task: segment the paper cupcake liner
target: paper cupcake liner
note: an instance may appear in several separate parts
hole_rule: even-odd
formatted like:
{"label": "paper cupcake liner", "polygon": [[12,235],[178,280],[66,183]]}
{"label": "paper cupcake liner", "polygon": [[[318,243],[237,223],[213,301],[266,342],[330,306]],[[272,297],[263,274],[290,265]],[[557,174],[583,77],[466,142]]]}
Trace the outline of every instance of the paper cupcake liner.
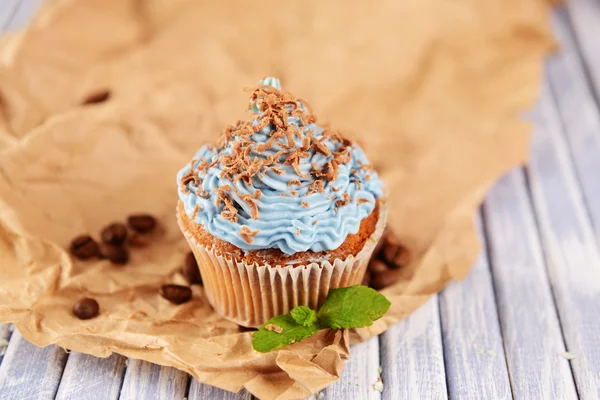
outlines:
{"label": "paper cupcake liner", "polygon": [[331,261],[313,262],[307,265],[277,266],[249,264],[216,254],[213,248],[201,245],[185,227],[178,212],[178,222],[194,254],[201,272],[205,292],[210,303],[217,312],[225,318],[245,327],[258,327],[271,318],[288,312],[298,305],[304,305],[316,310],[325,300],[330,289],[352,286],[362,282],[369,260],[377,243],[383,234],[387,217],[387,207],[383,203],[379,208],[379,215],[375,231],[367,240],[363,248],[357,255]]}

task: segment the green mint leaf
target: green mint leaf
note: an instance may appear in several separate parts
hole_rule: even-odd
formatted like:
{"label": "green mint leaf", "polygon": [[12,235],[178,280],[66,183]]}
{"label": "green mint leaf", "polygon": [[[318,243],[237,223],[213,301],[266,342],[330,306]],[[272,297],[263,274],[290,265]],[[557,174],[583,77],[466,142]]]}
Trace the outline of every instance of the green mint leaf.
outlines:
{"label": "green mint leaf", "polygon": [[317,316],[315,311],[306,306],[300,305],[302,306],[298,306],[291,310],[290,314],[297,323],[306,326],[310,326],[316,324],[317,320]]}
{"label": "green mint leaf", "polygon": [[319,330],[319,325],[315,322],[307,326],[300,324],[289,314],[284,314],[275,317],[269,320],[259,328],[259,330],[253,333],[253,339],[252,343],[253,347],[256,351],[264,353],[279,348],[298,342],[311,336]]}
{"label": "green mint leaf", "polygon": [[365,286],[357,285],[351,287],[335,289],[330,291],[328,296],[318,312],[318,319],[321,327],[327,327],[335,329],[352,328],[360,328],[372,325],[374,321],[382,317],[388,310],[391,304],[385,297],[373,289]]}

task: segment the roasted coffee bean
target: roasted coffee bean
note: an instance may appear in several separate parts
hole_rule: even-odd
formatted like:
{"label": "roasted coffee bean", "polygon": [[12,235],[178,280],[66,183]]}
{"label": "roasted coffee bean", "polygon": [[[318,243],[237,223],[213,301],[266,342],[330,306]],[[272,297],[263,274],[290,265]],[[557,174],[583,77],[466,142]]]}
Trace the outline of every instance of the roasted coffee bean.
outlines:
{"label": "roasted coffee bean", "polygon": [[371,281],[371,277],[372,275],[370,271],[368,269],[365,274],[361,283],[361,285],[366,286],[370,286]]}
{"label": "roasted coffee bean", "polygon": [[101,233],[101,238],[104,243],[112,245],[120,245],[124,243],[127,237],[127,229],[125,225],[121,223],[112,223],[104,228]]}
{"label": "roasted coffee bean", "polygon": [[145,247],[150,243],[150,239],[149,235],[140,234],[135,232],[130,235],[129,236],[128,240],[128,244],[133,247]]}
{"label": "roasted coffee bean", "polygon": [[182,269],[182,273],[184,277],[188,282],[190,284],[202,284],[202,278],[195,258],[193,252],[188,252],[185,257]]}
{"label": "roasted coffee bean", "polygon": [[85,105],[101,103],[107,101],[110,97],[110,92],[107,90],[99,90],[99,91],[91,93],[85,97],[82,103],[83,104]]}
{"label": "roasted coffee bean", "polygon": [[372,275],[371,283],[371,287],[377,290],[380,290],[386,287],[393,285],[398,279],[400,275],[400,271],[396,269],[388,269],[388,270]]}
{"label": "roasted coffee bean", "polygon": [[383,272],[389,269],[389,267],[385,262],[381,260],[376,258],[372,258],[369,263],[368,266],[368,270],[372,272],[373,273],[378,273]]}
{"label": "roasted coffee bean", "polygon": [[126,264],[129,260],[129,252],[127,248],[123,246],[118,246],[106,244],[102,244],[101,249],[102,255],[109,260],[114,264],[118,264],[121,265]]}
{"label": "roasted coffee bean", "polygon": [[165,284],[160,289],[160,295],[164,298],[170,302],[174,304],[181,304],[186,302],[190,300],[192,296],[192,292],[190,288],[185,286],[173,284]]}
{"label": "roasted coffee bean", "polygon": [[155,217],[147,214],[138,214],[129,216],[127,220],[128,224],[131,228],[137,232],[142,233],[146,233],[151,231],[155,228],[157,223]]}
{"label": "roasted coffee bean", "polygon": [[387,263],[390,268],[395,269],[400,268],[408,264],[410,260],[410,255],[407,249],[403,246],[395,235],[389,231],[388,235],[384,237],[384,243],[380,254],[383,260]]}
{"label": "roasted coffee bean", "polygon": [[99,313],[99,306],[98,302],[94,299],[90,298],[81,298],[74,303],[72,311],[75,316],[80,319],[85,320],[90,319],[96,317]]}
{"label": "roasted coffee bean", "polygon": [[70,252],[76,257],[83,260],[86,260],[99,255],[99,249],[98,245],[94,239],[89,235],[80,235],[74,239],[71,243],[70,248]]}

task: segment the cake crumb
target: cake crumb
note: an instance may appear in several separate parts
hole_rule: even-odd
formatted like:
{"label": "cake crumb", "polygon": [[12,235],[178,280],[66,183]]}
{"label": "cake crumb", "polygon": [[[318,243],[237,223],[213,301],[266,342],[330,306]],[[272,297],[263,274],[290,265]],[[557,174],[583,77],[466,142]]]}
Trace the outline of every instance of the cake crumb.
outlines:
{"label": "cake crumb", "polygon": [[272,324],[269,324],[265,326],[265,328],[266,330],[274,332],[279,334],[283,332],[283,328],[280,327],[276,325]]}
{"label": "cake crumb", "polygon": [[377,381],[373,384],[373,389],[381,393],[383,392],[383,382],[381,377],[379,377]]}
{"label": "cake crumb", "polygon": [[382,366],[380,365],[378,368],[378,373],[381,374],[383,370]]}
{"label": "cake crumb", "polygon": [[563,352],[560,355],[567,360],[569,360],[569,361],[574,359],[577,357],[574,354],[567,351]]}

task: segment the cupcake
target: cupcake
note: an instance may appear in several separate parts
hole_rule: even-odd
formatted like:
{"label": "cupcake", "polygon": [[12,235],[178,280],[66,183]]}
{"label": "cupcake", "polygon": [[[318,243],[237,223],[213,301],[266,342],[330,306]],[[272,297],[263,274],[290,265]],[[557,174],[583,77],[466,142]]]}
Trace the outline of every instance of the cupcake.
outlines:
{"label": "cupcake", "polygon": [[287,92],[281,91],[278,79],[266,78],[250,93],[250,118],[226,127],[215,143],[202,146],[194,157],[177,175],[179,199],[177,209],[178,222],[196,257],[208,299],[217,312],[226,318],[244,326],[257,327],[276,315],[288,312],[297,305],[306,305],[315,310],[324,301],[330,289],[360,284],[375,246],[382,234],[386,220],[386,208],[381,181],[360,147],[332,128],[319,125],[308,103]]}

